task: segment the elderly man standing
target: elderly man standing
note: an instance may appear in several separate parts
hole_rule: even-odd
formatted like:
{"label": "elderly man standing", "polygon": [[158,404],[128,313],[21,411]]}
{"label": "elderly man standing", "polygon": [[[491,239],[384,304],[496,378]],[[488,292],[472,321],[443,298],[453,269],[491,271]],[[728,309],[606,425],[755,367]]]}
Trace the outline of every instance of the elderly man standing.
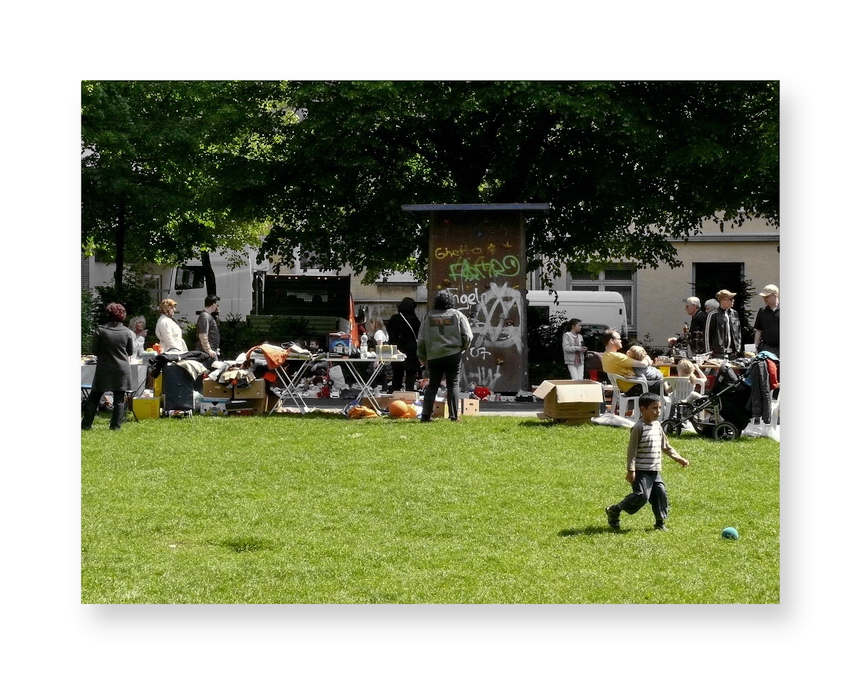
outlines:
{"label": "elderly man standing", "polygon": [[754,324],[754,343],[758,351],[769,351],[779,358],[779,290],[776,285],[768,284],[759,295],[764,299],[765,306],[758,310]]}
{"label": "elderly man standing", "polygon": [[724,289],[717,292],[715,297],[719,304],[719,309],[709,314],[706,324],[705,337],[706,352],[710,353],[712,357],[726,358],[738,356],[743,350],[740,320],[738,313],[733,308],[735,294]]}
{"label": "elderly man standing", "polygon": [[685,311],[691,316],[691,321],[684,333],[680,338],[673,337],[668,339],[669,346],[673,346],[679,342],[686,343],[688,351],[691,355],[700,354],[705,350],[704,339],[705,327],[707,319],[707,313],[701,309],[700,298],[692,296],[684,300]]}

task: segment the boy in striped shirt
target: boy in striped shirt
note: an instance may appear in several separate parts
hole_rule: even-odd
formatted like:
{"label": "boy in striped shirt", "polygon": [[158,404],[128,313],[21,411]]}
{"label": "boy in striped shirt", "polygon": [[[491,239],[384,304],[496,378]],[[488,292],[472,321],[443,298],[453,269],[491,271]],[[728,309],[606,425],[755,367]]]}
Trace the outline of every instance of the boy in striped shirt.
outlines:
{"label": "boy in striped shirt", "polygon": [[659,420],[661,409],[661,400],[659,396],[651,393],[645,393],[639,398],[640,419],[631,429],[627,455],[627,481],[632,484],[632,492],[620,502],[605,508],[609,526],[616,530],[620,529],[620,515],[622,511],[632,515],[642,508],[646,503],[650,503],[655,517],[655,530],[666,531],[665,521],[668,516],[669,505],[665,485],[661,476],[661,453],[665,453],[684,467],[689,463],[669,444]]}

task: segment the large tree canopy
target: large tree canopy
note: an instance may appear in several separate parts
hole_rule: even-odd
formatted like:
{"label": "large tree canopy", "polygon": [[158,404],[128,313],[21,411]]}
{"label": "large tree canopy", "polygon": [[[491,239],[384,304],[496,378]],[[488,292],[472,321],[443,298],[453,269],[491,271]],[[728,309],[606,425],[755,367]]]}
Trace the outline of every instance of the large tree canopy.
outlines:
{"label": "large tree canopy", "polygon": [[551,205],[550,215],[530,220],[528,239],[530,269],[542,263],[551,273],[566,263],[626,259],[644,267],[678,263],[669,240],[695,233],[703,220],[713,219],[731,227],[757,215],[778,226],[778,84],[771,82],[459,82],[293,82],[285,85],[284,98],[300,115],[275,153],[265,190],[259,192],[275,225],[263,243],[262,256],[280,254],[289,258],[294,247],[302,247],[306,264],[333,270],[348,264],[372,277],[391,269],[411,269],[421,276],[426,270],[428,232],[400,209],[402,204],[494,202],[545,202]]}
{"label": "large tree canopy", "polygon": [[138,81],[83,82],[82,87],[82,248],[87,255],[97,251],[117,263],[116,285],[121,285],[123,262],[176,263],[217,250],[235,250],[256,239],[267,216],[253,188],[269,181],[265,160],[270,159],[271,146],[287,122],[295,120],[294,112],[283,109],[282,82]]}

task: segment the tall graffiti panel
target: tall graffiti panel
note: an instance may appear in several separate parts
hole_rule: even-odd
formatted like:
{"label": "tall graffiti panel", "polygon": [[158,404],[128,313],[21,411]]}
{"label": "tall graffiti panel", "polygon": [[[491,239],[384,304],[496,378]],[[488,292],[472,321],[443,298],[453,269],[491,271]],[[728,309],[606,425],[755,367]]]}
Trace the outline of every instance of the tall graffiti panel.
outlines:
{"label": "tall graffiti panel", "polygon": [[432,297],[439,289],[448,289],[457,297],[461,311],[468,317],[475,336],[471,347],[465,356],[462,380],[464,389],[473,385],[486,386],[497,392],[515,392],[527,388],[527,357],[525,323],[525,296],[526,288],[524,227],[519,212],[504,211],[500,212],[472,212],[436,214],[431,222],[428,304],[432,304]]}

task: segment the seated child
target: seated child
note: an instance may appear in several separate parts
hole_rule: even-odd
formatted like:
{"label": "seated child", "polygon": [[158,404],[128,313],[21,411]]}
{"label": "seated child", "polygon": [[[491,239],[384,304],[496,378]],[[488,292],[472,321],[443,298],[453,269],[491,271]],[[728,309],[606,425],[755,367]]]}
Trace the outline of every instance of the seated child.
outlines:
{"label": "seated child", "polygon": [[[695,379],[706,379],[705,375],[698,366],[688,359],[681,359],[677,365],[677,373],[679,378],[685,378],[689,379],[691,383],[695,384]],[[697,399],[700,399],[704,396],[694,390],[690,394],[684,401],[691,402]]]}
{"label": "seated child", "polygon": [[[635,368],[632,369],[635,375],[640,378],[644,378],[648,383],[650,392],[654,392],[659,394],[659,384],[663,382],[665,395],[669,390],[668,385],[665,383],[663,375],[655,366],[648,366],[647,367]],[[635,345],[630,347],[627,353],[628,357],[641,361],[649,360],[647,353],[643,347]]]}

